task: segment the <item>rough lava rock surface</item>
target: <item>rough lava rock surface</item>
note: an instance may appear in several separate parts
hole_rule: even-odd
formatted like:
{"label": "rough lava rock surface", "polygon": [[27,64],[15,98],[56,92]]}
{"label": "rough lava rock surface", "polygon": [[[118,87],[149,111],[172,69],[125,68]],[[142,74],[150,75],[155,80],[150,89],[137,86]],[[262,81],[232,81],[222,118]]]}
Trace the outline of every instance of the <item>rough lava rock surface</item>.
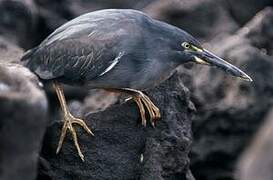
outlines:
{"label": "rough lava rock surface", "polygon": [[[189,98],[189,92],[180,81],[177,74],[158,87],[147,92],[149,96],[159,108],[163,117],[156,123],[156,128],[152,128],[149,124],[146,128],[141,126],[138,109],[135,103],[131,101],[109,107],[106,110],[94,113],[87,113],[84,117],[88,126],[91,127],[95,135],[94,137],[87,135],[80,130],[78,130],[80,144],[85,155],[85,163],[81,162],[76,152],[70,134],[66,139],[63,147],[59,155],[55,154],[56,149],[62,124],[59,120],[52,121],[47,131],[45,138],[41,156],[48,162],[38,178],[59,179],[89,179],[104,180],[109,179],[118,180],[122,179],[163,180],[179,179],[186,180],[194,180],[189,169],[189,160],[188,156],[192,142],[191,123],[192,115],[195,109]],[[83,107],[82,112],[89,112]]]}
{"label": "rough lava rock surface", "polygon": [[0,151],[0,180],[34,180],[37,173],[37,167],[42,138],[44,134],[46,126],[47,101],[44,93],[39,87],[38,79],[27,69],[19,65],[14,64],[0,63],[0,132],[0,142],[1,146]]}
{"label": "rough lava rock surface", "polygon": [[273,166],[273,158],[272,154],[273,150],[273,142],[272,138],[273,134],[272,128],[273,130],[273,110],[271,107],[271,109],[267,116],[265,120],[265,122],[256,134],[254,139],[250,147],[247,148],[242,157],[241,157],[237,167],[236,178],[236,179],[245,180],[272,180],[273,178],[273,174],[272,170]]}
{"label": "rough lava rock surface", "polygon": [[0,63],[0,129],[0,142],[1,146],[0,151],[0,180],[32,180],[36,179],[38,159],[44,133],[46,129],[47,115],[47,100],[44,92],[41,88],[37,77],[26,68],[13,62],[18,62],[23,53],[22,49],[8,41],[4,38],[0,36],[0,52],[1,56]]}
{"label": "rough lava rock surface", "polygon": [[230,15],[223,1],[207,0],[180,0],[182,1],[175,0],[171,0],[167,1],[163,0],[159,0],[152,3],[144,8],[143,10],[154,18],[161,20],[182,28],[190,33],[200,40],[205,41],[224,34],[229,34],[237,30],[239,27],[232,17]]}
{"label": "rough lava rock surface", "polygon": [[187,74],[185,69],[180,71],[184,77],[194,77],[184,83],[192,90],[193,101],[197,109],[197,115],[193,122],[194,141],[192,155],[192,171],[196,178],[204,180],[233,179],[233,173],[237,159],[245,146],[246,146],[253,134],[257,129],[272,106],[273,88],[272,82],[273,76],[272,45],[273,38],[272,34],[273,24],[273,8],[265,8],[235,34],[222,39],[210,42],[212,48],[214,52],[225,59],[229,60],[249,74],[253,79],[253,83],[246,82],[229,76],[217,69],[209,67],[199,67],[191,69]]}
{"label": "rough lava rock surface", "polygon": [[0,34],[10,40],[9,41],[19,45],[24,48],[27,49],[32,47],[35,42],[36,38],[40,32],[36,29],[38,21],[37,9],[35,5],[32,0],[0,0]]}
{"label": "rough lava rock surface", "polygon": [[243,25],[249,21],[254,15],[265,7],[268,6],[273,6],[273,1],[271,0],[239,0],[241,1],[233,0],[224,0],[225,3],[233,19],[241,25]]}
{"label": "rough lava rock surface", "polygon": [[23,53],[23,49],[15,45],[9,41],[4,37],[0,36],[0,56],[1,54],[0,62],[9,63],[14,63],[19,62],[20,59]]}

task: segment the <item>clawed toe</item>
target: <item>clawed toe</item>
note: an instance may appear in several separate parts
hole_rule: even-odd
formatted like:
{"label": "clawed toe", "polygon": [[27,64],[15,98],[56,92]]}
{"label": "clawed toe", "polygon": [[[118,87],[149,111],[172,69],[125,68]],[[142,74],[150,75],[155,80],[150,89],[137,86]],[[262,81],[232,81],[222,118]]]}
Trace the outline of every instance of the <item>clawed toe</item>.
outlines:
{"label": "clawed toe", "polygon": [[[108,88],[104,90],[106,90],[114,92],[120,92],[124,93],[129,94],[136,103],[138,106],[143,126],[146,126],[147,122],[145,115],[145,110],[147,110],[149,114],[150,118],[150,122],[152,126],[155,126],[155,122],[161,117],[159,109],[153,103],[150,99],[148,99],[150,98],[140,91],[133,89],[128,88],[116,89]],[[127,98],[126,102],[128,100]]]}
{"label": "clawed toe", "polygon": [[94,136],[93,132],[89,129],[85,122],[81,119],[76,118],[72,116],[72,124],[77,124],[82,127],[83,127],[83,128],[87,133],[92,135],[93,136]]}
{"label": "clawed toe", "polygon": [[69,113],[65,115],[64,116],[64,122],[63,127],[62,129],[60,138],[56,152],[56,153],[60,153],[59,152],[63,144],[64,139],[66,135],[67,131],[68,130],[72,135],[73,140],[79,156],[80,156],[81,160],[84,161],[84,157],[83,153],[82,153],[79,145],[76,131],[74,127],[73,128],[73,124],[76,124],[80,126],[89,134],[94,135],[92,132],[88,127],[85,122],[81,119],[76,118]]}
{"label": "clawed toe", "polygon": [[160,116],[160,112],[159,110],[153,103],[145,94],[141,93],[139,93],[138,96],[135,96],[134,99],[137,104],[138,105],[141,116],[142,121],[142,125],[146,126],[145,108],[144,108],[145,106],[149,114],[150,118],[150,122],[153,127],[155,126],[155,122],[162,116]]}

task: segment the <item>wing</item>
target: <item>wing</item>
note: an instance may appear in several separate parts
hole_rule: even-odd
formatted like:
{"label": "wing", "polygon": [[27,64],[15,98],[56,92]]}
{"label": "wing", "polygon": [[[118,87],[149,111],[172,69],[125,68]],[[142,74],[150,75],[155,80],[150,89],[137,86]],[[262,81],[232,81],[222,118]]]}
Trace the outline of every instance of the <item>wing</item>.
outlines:
{"label": "wing", "polygon": [[134,11],[126,11],[110,10],[108,11],[102,11],[95,13],[90,13],[79,17],[65,24],[57,29],[36,48],[28,52],[23,56],[22,60],[24,64],[41,78],[46,80],[60,78],[68,80],[68,82],[77,81],[95,78],[104,72],[112,68],[117,63],[117,59],[126,48],[126,52],[134,50],[133,46],[136,44],[136,40],[140,41],[142,39],[141,34],[141,27],[138,22],[146,18],[143,15]]}
{"label": "wing", "polygon": [[81,39],[77,38],[78,39],[68,39],[55,42],[49,45],[42,48],[38,48],[33,50],[34,52],[27,53],[23,58],[22,61],[25,61],[25,65],[34,72],[42,79],[48,80],[53,79],[63,79],[69,82],[76,82],[78,83],[83,80],[95,78],[105,71],[108,68],[118,55],[113,52],[112,49],[107,49],[104,43],[94,41],[90,44],[90,40]]}

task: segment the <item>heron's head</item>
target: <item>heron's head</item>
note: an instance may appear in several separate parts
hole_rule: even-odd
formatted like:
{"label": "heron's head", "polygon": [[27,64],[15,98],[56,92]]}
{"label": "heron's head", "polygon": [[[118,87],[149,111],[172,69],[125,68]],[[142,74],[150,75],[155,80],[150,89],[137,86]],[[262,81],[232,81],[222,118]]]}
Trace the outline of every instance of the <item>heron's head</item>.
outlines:
{"label": "heron's head", "polygon": [[247,81],[252,81],[252,79],[245,73],[241,70],[235,66],[224,60],[201,46],[199,42],[194,38],[190,35],[185,32],[183,32],[183,36],[182,37],[180,33],[180,42],[177,38],[176,43],[176,48],[179,52],[180,56],[180,62],[182,59],[183,63],[188,62],[194,62],[200,64],[214,66],[224,71],[229,74]]}

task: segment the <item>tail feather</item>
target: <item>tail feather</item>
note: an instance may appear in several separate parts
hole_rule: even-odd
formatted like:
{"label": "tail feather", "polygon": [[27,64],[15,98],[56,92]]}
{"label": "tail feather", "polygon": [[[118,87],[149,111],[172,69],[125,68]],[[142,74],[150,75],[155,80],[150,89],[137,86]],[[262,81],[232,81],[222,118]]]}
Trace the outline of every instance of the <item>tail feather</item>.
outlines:
{"label": "tail feather", "polygon": [[32,56],[36,51],[38,48],[39,47],[35,47],[35,48],[29,50],[25,52],[20,61],[21,61],[21,63],[25,66],[27,66],[29,63],[30,60],[31,62]]}
{"label": "tail feather", "polygon": [[25,52],[20,61],[21,61],[21,64],[26,67],[34,73],[41,79],[46,80],[51,79],[56,77],[52,74],[52,72],[48,70],[48,66],[44,66],[42,62],[41,64],[41,57],[39,54],[38,47],[34,47],[36,48],[31,49],[26,52]]}

